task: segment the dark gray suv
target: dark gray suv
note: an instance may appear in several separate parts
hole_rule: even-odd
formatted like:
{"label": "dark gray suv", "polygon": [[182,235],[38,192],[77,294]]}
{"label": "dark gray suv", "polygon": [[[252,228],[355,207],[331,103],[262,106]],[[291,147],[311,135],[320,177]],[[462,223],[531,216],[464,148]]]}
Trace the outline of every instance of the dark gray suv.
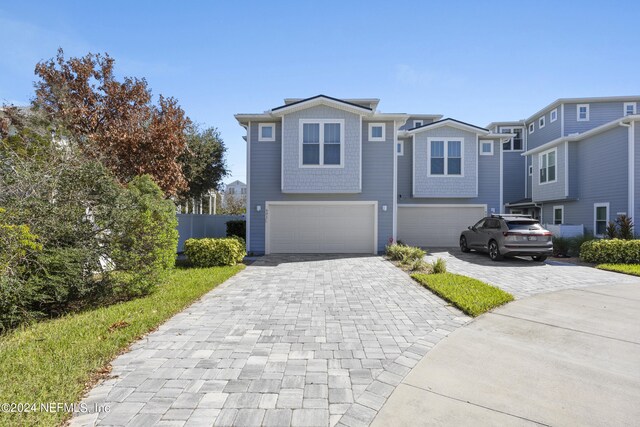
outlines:
{"label": "dark gray suv", "polygon": [[552,233],[542,227],[538,220],[533,219],[529,216],[521,215],[492,215],[481,220],[461,233],[460,240],[460,248],[462,252],[469,252],[471,249],[488,252],[490,258],[494,261],[500,260],[505,256],[531,256],[533,260],[542,262],[553,253]]}

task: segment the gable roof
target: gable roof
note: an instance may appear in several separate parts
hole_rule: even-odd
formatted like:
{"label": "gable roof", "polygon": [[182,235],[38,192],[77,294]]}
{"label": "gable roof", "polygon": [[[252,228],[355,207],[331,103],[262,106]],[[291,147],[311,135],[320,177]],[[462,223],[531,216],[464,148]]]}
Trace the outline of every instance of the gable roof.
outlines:
{"label": "gable roof", "polygon": [[447,118],[440,120],[409,129],[406,132],[409,134],[414,134],[425,130],[432,129],[444,126],[449,126],[476,133],[480,133],[485,134],[490,133],[488,129],[477,126],[451,118]]}
{"label": "gable roof", "polygon": [[[381,99],[375,98],[344,98],[339,100],[364,107],[368,107],[374,110],[376,109]],[[309,98],[285,98],[284,101],[285,105],[289,105]],[[321,94],[317,96],[322,96]]]}
{"label": "gable roof", "polygon": [[280,115],[288,112],[310,107],[311,106],[323,104],[332,106],[361,114],[371,114],[374,110],[371,108],[365,107],[352,102],[320,94],[313,97],[303,99],[271,109],[269,112],[273,115]]}

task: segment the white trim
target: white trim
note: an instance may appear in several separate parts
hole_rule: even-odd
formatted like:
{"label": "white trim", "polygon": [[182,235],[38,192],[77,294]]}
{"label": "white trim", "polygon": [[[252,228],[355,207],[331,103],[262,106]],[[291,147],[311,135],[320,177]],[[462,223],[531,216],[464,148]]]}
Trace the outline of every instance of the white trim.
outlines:
{"label": "white trim", "polygon": [[[590,120],[590,104],[577,104],[576,107],[576,121],[581,122]],[[581,119],[580,116],[580,108],[583,108],[581,107],[586,107],[586,114],[585,118]]]}
{"label": "white trim", "polygon": [[[479,188],[479,182],[478,178],[479,174],[479,157],[477,153],[480,147],[478,134],[476,134],[475,143],[475,170],[476,168],[475,175],[475,194],[476,198],[478,196]],[[501,141],[500,139],[499,144]]]}
{"label": "white trim", "polygon": [[[368,140],[371,142],[384,142],[386,139],[386,124],[384,123],[369,123],[368,126]],[[381,127],[382,131],[382,133],[381,137],[373,137],[372,135],[372,131],[373,127]]]}
{"label": "white trim", "polygon": [[[281,190],[282,191],[284,192],[284,143],[282,136],[281,139]],[[285,120],[285,116],[282,116],[281,123],[281,135],[285,134],[284,133]]]}
{"label": "white trim", "polygon": [[[636,102],[625,102],[623,105],[623,116],[631,115],[635,115],[637,111],[637,109]],[[632,113],[630,114],[627,113],[627,108],[628,106],[632,106],[633,108]]]}
{"label": "white trim", "polygon": [[561,137],[564,137],[565,121],[565,114],[564,110],[565,104],[561,104],[560,106],[561,110],[560,109],[561,118],[560,116],[561,122],[560,124],[561,128]]}
{"label": "white trim", "polygon": [[554,157],[555,165],[554,163],[555,171],[555,175],[554,180],[548,180],[548,170],[547,173],[547,181],[543,182],[540,181],[540,174],[538,173],[537,178],[538,185],[544,185],[549,184],[556,183],[558,178],[558,162],[557,147],[556,147],[549,150],[542,152],[538,154],[538,172],[542,169],[542,156],[547,155],[547,169],[549,168],[548,161],[548,154],[554,151]]}
{"label": "white trim", "polygon": [[628,132],[628,216],[634,218],[635,216],[635,121],[631,121]]}
{"label": "white trim", "polygon": [[[345,162],[344,156],[345,146],[345,119],[299,119],[299,168],[344,168]],[[340,124],[340,164],[336,165],[324,165],[324,124]],[[307,165],[303,164],[303,128],[304,124],[319,124],[319,164],[315,165]]]}
{"label": "white trim", "polygon": [[500,188],[499,197],[499,205],[500,213],[504,213],[504,184],[503,186],[504,179],[503,175],[504,173],[503,164],[504,158],[503,149],[503,145],[500,141],[499,148],[500,152],[499,181]]}
{"label": "white trim", "polygon": [[565,197],[569,197],[569,150],[568,141],[565,141],[564,153],[565,159],[564,166],[565,192]]}
{"label": "white trim", "polygon": [[424,124],[424,120],[413,120],[413,128],[414,128],[425,125]]}
{"label": "white trim", "polygon": [[[427,176],[435,178],[463,178],[464,176],[464,137],[455,138],[453,137],[427,137]],[[442,141],[444,146],[444,174],[431,174],[431,145],[433,141],[438,142]],[[448,174],[448,148],[449,142],[460,142],[461,151],[461,155],[460,159],[461,163],[461,174]],[[415,158],[414,163],[415,165]]]}
{"label": "white trim", "polygon": [[378,201],[265,201],[265,255],[270,253],[270,228],[269,207],[273,205],[317,205],[337,206],[360,205],[371,205],[374,209],[374,222],[373,245],[373,254],[378,254]]}
{"label": "white trim", "polygon": [[362,114],[359,118],[359,134],[358,139],[360,147],[359,148],[359,186],[358,188],[360,193],[362,190],[362,180],[363,158],[363,147],[364,139],[362,134],[363,132]]}
{"label": "white trim", "polygon": [[247,127],[247,150],[246,154],[247,158],[246,169],[246,186],[247,190],[246,199],[246,211],[245,215],[246,227],[246,246],[247,252],[251,252],[251,224],[250,220],[251,218],[251,194],[250,190],[251,178],[250,170],[251,158],[251,121],[249,121]]}
{"label": "white trim", "polygon": [[476,208],[481,207],[485,208],[486,212],[488,204],[417,204],[398,204],[398,207],[407,207],[412,208],[431,207],[471,207]]}
{"label": "white trim", "polygon": [[551,110],[550,115],[550,123],[557,121],[558,117],[558,111],[557,106],[555,109]]}
{"label": "white trim", "polygon": [[[479,150],[479,154],[482,156],[493,156],[494,154],[493,145],[494,141],[492,140],[479,140],[480,149]],[[489,144],[490,150],[491,151],[485,152],[484,153],[483,146],[487,144]]]}
{"label": "white trim", "polygon": [[411,197],[414,197],[415,193],[415,185],[416,181],[415,170],[416,159],[415,152],[415,135],[412,135],[412,157],[411,161],[412,165],[412,192]]}
{"label": "white trim", "polygon": [[394,145],[393,170],[393,186],[392,193],[393,197],[392,208],[392,237],[394,244],[397,240],[397,175],[397,165],[398,161],[397,144],[400,143],[402,144],[402,155],[404,155],[404,141],[398,141],[397,136],[398,127],[395,120],[393,123],[393,137],[396,142]]}
{"label": "white trim", "polygon": [[640,96],[636,95],[634,96],[618,96],[596,97],[570,98],[560,98],[549,104],[526,119],[525,121],[528,122],[543,113],[562,104],[590,103],[613,102],[637,101]]}
{"label": "white trim", "polygon": [[529,134],[533,134],[535,131],[535,122],[531,122],[528,126],[528,130]]}
{"label": "white trim", "polygon": [[[398,156],[404,156],[404,141],[400,140],[397,140],[396,143],[395,147],[395,151]],[[400,151],[398,151],[398,148],[400,148]]]}
{"label": "white trim", "polygon": [[421,127],[421,128],[405,131],[404,134],[411,135],[422,132],[430,130],[437,129],[441,127],[447,126],[467,131],[485,136],[490,133],[487,129],[479,128],[475,126],[469,125],[450,119],[445,119],[439,122],[430,123]]}
{"label": "white trim", "polygon": [[593,235],[596,237],[603,237],[603,235],[601,234],[596,234],[597,226],[596,228],[597,214],[597,208],[600,207],[606,207],[606,220],[605,218],[606,224],[607,226],[610,220],[610,205],[609,201],[604,203],[594,203],[593,220]]}
{"label": "white trim", "polygon": [[546,123],[546,116],[542,115],[538,120],[538,125],[540,130],[541,129],[545,127]]}
{"label": "white trim", "polygon": [[[258,136],[258,141],[261,142],[272,142],[276,140],[276,123],[259,123]],[[272,137],[268,138],[269,137],[263,137],[262,134],[262,129],[264,128],[268,128],[269,126],[272,130]]]}
{"label": "white trim", "polygon": [[[552,221],[553,225],[559,225],[564,224],[565,220],[564,219],[564,205],[556,205],[558,206],[553,206],[552,211]],[[562,214],[561,216],[561,220],[560,224],[556,224],[555,222],[556,218],[555,214],[556,210],[561,210]]]}
{"label": "white trim", "polygon": [[[375,114],[373,110],[368,108],[355,105],[352,103],[345,103],[344,101],[334,100],[321,96],[312,98],[305,101],[285,106],[276,110],[270,110],[266,113],[276,118],[277,117],[286,114],[320,105],[323,105],[342,110],[356,114],[361,114],[370,115]],[[243,115],[237,115],[241,117]]]}

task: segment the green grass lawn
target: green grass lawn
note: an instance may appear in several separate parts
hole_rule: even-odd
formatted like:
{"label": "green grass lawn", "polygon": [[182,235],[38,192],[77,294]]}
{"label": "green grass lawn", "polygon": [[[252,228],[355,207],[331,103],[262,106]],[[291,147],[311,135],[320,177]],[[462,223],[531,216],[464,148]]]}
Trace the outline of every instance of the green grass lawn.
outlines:
{"label": "green grass lawn", "polygon": [[604,270],[612,271],[636,276],[640,276],[640,264],[601,264],[596,266],[596,268]]}
{"label": "green grass lawn", "polygon": [[[244,268],[244,264],[232,267],[175,269],[166,282],[151,295],[130,301],[67,316],[20,328],[0,338],[0,403],[26,402],[33,403],[57,402],[70,403],[79,401],[87,384],[91,384],[108,363],[138,338],[151,331],[200,297]],[[41,425],[45,426],[58,425],[71,415],[66,413],[36,413],[21,414],[0,414],[0,425],[5,426]]]}
{"label": "green grass lawn", "polygon": [[512,295],[498,288],[489,285],[476,279],[460,275],[450,273],[434,274],[425,274],[417,273],[410,276],[414,279],[442,298],[451,303],[469,315],[475,317],[487,311],[511,301],[514,299]]}

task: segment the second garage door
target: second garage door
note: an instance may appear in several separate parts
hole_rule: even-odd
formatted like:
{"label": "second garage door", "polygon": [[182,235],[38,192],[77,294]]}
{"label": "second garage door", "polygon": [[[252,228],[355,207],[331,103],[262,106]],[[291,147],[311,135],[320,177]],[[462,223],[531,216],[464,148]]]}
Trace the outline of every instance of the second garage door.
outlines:
{"label": "second garage door", "polygon": [[458,245],[460,233],[469,226],[474,224],[486,215],[486,205],[442,205],[420,206],[412,205],[408,206],[398,205],[398,239],[409,245],[427,247],[453,247]]}
{"label": "second garage door", "polygon": [[266,253],[377,253],[377,204],[373,202],[331,202],[311,203],[267,202],[266,239]]}

